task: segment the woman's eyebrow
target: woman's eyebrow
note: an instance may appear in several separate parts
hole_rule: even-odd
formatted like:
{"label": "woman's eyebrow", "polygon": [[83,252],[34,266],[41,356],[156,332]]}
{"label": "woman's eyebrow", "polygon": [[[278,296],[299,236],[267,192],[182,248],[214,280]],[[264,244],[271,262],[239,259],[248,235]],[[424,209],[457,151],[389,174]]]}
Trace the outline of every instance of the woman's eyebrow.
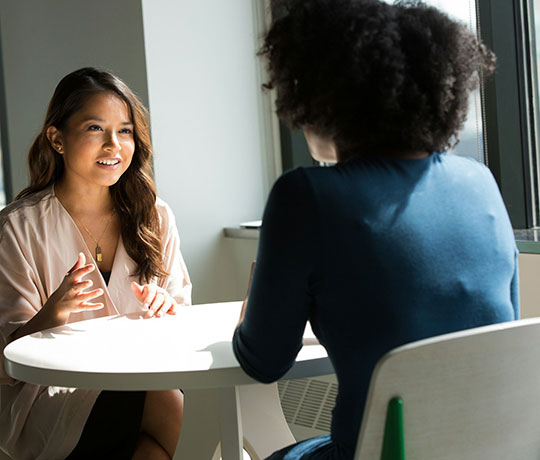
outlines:
{"label": "woman's eyebrow", "polygon": [[[107,121],[99,117],[91,116],[82,120],[83,124],[84,122],[93,121],[101,122],[103,123]],[[133,125],[133,122],[131,121],[125,121],[120,124],[122,125]]]}

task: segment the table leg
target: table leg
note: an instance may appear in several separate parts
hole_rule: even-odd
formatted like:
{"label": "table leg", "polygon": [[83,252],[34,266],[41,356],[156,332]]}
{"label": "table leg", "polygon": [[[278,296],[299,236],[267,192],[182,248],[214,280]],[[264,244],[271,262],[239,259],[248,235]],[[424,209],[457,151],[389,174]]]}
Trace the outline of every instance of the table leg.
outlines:
{"label": "table leg", "polygon": [[238,387],[241,411],[241,418],[243,427],[244,443],[253,460],[261,460],[267,457],[276,450],[296,442],[290,430],[283,413],[278,392],[277,383],[267,385],[263,384],[245,385]]}
{"label": "table leg", "polygon": [[220,396],[221,408],[220,415],[221,437],[221,454],[223,460],[242,460],[243,456],[243,441],[242,424],[239,395],[239,387],[225,388],[220,390]]}
{"label": "table leg", "polygon": [[241,460],[243,444],[253,460],[262,460],[278,449],[296,442],[283,415],[276,383],[268,385],[261,384],[245,385],[229,388],[185,391],[183,425],[174,458],[176,460],[204,460],[219,459],[219,447],[221,447],[223,460]]}
{"label": "table leg", "polygon": [[184,390],[184,412],[181,433],[174,457],[175,460],[203,460],[212,459],[220,440],[219,413],[220,415],[220,396],[218,388],[208,390]]}
{"label": "table leg", "polygon": [[212,460],[217,449],[221,446],[223,460],[242,460],[243,440],[240,408],[237,387],[228,388],[201,390],[184,390],[184,410],[182,427],[180,436],[174,456],[175,460]]}

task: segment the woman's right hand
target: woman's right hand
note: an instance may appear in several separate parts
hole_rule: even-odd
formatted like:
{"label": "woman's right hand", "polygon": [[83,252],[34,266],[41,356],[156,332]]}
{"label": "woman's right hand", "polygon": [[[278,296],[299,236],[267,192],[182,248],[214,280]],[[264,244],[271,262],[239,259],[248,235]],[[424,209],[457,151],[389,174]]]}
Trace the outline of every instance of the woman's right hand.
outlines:
{"label": "woman's right hand", "polygon": [[63,324],[67,321],[70,313],[97,310],[103,308],[104,304],[100,302],[94,303],[89,303],[93,299],[102,295],[104,291],[100,288],[90,291],[84,291],[93,285],[92,280],[84,280],[82,279],[96,268],[94,264],[86,264],[86,259],[83,253],[79,253],[77,262],[68,272],[60,285],[49,298],[43,307],[47,312]]}
{"label": "woman's right hand", "polygon": [[12,334],[12,341],[29,334],[50,328],[63,325],[67,323],[70,313],[95,310],[103,308],[104,303],[90,303],[89,301],[104,294],[102,289],[96,289],[92,291],[85,292],[84,290],[92,286],[92,280],[84,280],[82,279],[96,268],[93,264],[85,265],[86,260],[84,254],[79,253],[77,262],[69,271],[58,288],[49,298],[36,315]]}

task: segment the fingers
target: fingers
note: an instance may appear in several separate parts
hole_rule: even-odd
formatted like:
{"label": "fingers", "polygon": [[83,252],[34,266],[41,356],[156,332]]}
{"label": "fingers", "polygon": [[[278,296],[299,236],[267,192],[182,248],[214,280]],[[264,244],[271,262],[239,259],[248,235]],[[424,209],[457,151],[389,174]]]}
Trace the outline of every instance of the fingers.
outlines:
{"label": "fingers", "polygon": [[68,275],[78,268],[79,268],[85,264],[85,261],[86,259],[83,253],[81,251],[78,255],[78,257],[77,261],[73,267],[68,271]]}
{"label": "fingers", "polygon": [[167,291],[152,284],[138,287],[141,288],[143,300],[143,308],[149,308],[145,315],[147,318],[155,316],[160,317],[168,313],[172,314],[176,313],[175,309],[171,310],[176,304],[175,300],[169,295]]}
{"label": "fingers", "polygon": [[84,254],[85,253],[80,252],[78,255],[78,261],[77,265],[79,265],[75,268],[79,268],[86,264],[86,258]]}
{"label": "fingers", "polygon": [[154,296],[152,300],[148,306],[147,316],[151,317],[155,315],[161,316],[160,311],[163,305],[166,300],[166,296],[161,290],[156,290]]}
{"label": "fingers", "polygon": [[91,280],[83,280],[81,281],[72,283],[72,287],[70,288],[71,294],[73,297],[75,296],[84,290],[89,288],[93,285],[93,281]]}
{"label": "fingers", "polygon": [[142,300],[142,305],[143,309],[148,308],[148,310],[145,315],[145,317],[152,317],[155,311],[149,308],[155,303],[156,299],[155,299],[157,292],[157,286],[153,284],[147,284],[142,286],[141,293]]}
{"label": "fingers", "polygon": [[83,253],[79,253],[76,263],[69,271],[58,288],[52,293],[45,304],[49,310],[53,311],[55,315],[63,315],[86,310],[96,310],[104,307],[103,302],[94,303],[90,303],[91,300],[104,294],[104,292],[101,288],[86,292],[85,290],[91,288],[93,284],[92,280],[83,280],[82,278],[96,269],[95,264],[86,264],[86,258]]}
{"label": "fingers", "polygon": [[86,261],[86,258],[83,252],[79,252],[77,261],[75,264],[68,272],[66,276],[67,277],[71,276],[75,282],[79,282],[82,277],[83,277],[95,269],[95,267],[93,264],[89,264],[85,265]]}
{"label": "fingers", "polygon": [[95,268],[96,268],[94,264],[86,264],[88,265],[83,265],[74,269],[68,276],[72,277],[73,281],[77,284],[83,277],[87,275],[91,272],[95,270]]}
{"label": "fingers", "polygon": [[105,305],[101,302],[92,303],[88,301],[103,295],[103,289],[99,288],[92,291],[86,292],[80,292],[76,294],[75,299],[78,303],[78,311],[90,311],[102,309]]}
{"label": "fingers", "polygon": [[144,287],[133,281],[130,285],[132,290],[134,293],[136,297],[140,302],[144,302]]}
{"label": "fingers", "polygon": [[81,303],[86,302],[92,299],[103,295],[103,289],[99,288],[92,291],[84,292],[80,291],[75,294],[76,299]]}
{"label": "fingers", "polygon": [[74,284],[72,288],[64,294],[59,304],[59,308],[67,311],[70,313],[74,313],[84,311],[103,309],[104,305],[102,302],[91,303],[90,301],[105,294],[102,288],[95,289],[91,291],[84,291],[84,289],[88,288],[93,284],[89,279],[81,282]]}
{"label": "fingers", "polygon": [[165,289],[161,288],[154,284],[139,285],[137,282],[131,282],[131,288],[138,300],[141,302],[144,309],[148,309],[144,316],[148,318],[155,316],[160,317],[166,314],[176,314],[176,301],[168,293]]}
{"label": "fingers", "polygon": [[104,308],[104,304],[102,303],[90,303],[84,302],[79,305],[84,308],[80,311],[89,311],[98,310]]}
{"label": "fingers", "polygon": [[[93,281],[89,279],[87,280],[73,280],[71,287],[68,294],[69,295],[74,298],[80,296],[90,294],[82,291],[89,288],[93,285]],[[90,292],[95,293],[99,291],[99,295],[103,295],[103,289],[100,288]]]}
{"label": "fingers", "polygon": [[156,312],[156,316],[160,317],[168,313],[169,311],[172,307],[174,303],[174,299],[167,293],[164,293],[165,297],[163,302],[161,306]]}
{"label": "fingers", "polygon": [[155,296],[157,292],[157,286],[153,284],[147,284],[142,287],[142,299],[143,297],[142,303],[143,303],[142,307],[145,308],[149,308],[150,305],[154,299]]}

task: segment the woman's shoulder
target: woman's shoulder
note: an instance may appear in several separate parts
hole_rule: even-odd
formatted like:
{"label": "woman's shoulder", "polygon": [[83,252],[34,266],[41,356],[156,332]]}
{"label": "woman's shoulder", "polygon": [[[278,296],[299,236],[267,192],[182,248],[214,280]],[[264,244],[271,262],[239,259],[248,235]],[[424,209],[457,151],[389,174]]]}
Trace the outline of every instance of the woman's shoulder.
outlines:
{"label": "woman's shoulder", "polygon": [[162,215],[173,215],[172,209],[166,201],[159,197],[156,197],[156,201],[155,204],[159,214]]}
{"label": "woman's shoulder", "polygon": [[320,177],[325,175],[325,171],[321,171],[325,168],[313,166],[315,167],[298,167],[286,171],[280,175],[273,185],[273,189],[279,191],[284,190],[288,192],[293,191],[298,192],[304,190],[309,187],[311,182],[319,180]]}
{"label": "woman's shoulder", "polygon": [[44,190],[15,201],[9,204],[0,211],[0,241],[4,241],[5,238],[18,240],[30,238],[35,239],[37,233],[42,235],[48,231],[49,226],[46,222],[51,222],[50,215],[51,208],[53,204],[54,195],[50,193],[50,190]]}
{"label": "woman's shoulder", "polygon": [[9,220],[26,220],[39,217],[50,205],[54,199],[54,195],[51,188],[48,188],[12,202],[5,207],[0,212],[0,222],[3,223]]}
{"label": "woman's shoulder", "polygon": [[482,163],[475,158],[463,156],[451,153],[443,153],[436,153],[432,154],[433,160],[455,168],[472,171],[476,171],[484,173],[489,173],[489,169]]}
{"label": "woman's shoulder", "polygon": [[469,185],[476,188],[480,183],[490,187],[497,187],[494,177],[490,169],[484,164],[474,158],[466,157],[447,153],[434,155],[434,162],[442,165],[441,175],[442,173],[453,183],[459,183],[462,185]]}
{"label": "woman's shoulder", "polygon": [[155,205],[159,216],[160,224],[164,230],[170,227],[175,225],[175,217],[173,212],[171,208],[167,202],[161,198],[157,196]]}

